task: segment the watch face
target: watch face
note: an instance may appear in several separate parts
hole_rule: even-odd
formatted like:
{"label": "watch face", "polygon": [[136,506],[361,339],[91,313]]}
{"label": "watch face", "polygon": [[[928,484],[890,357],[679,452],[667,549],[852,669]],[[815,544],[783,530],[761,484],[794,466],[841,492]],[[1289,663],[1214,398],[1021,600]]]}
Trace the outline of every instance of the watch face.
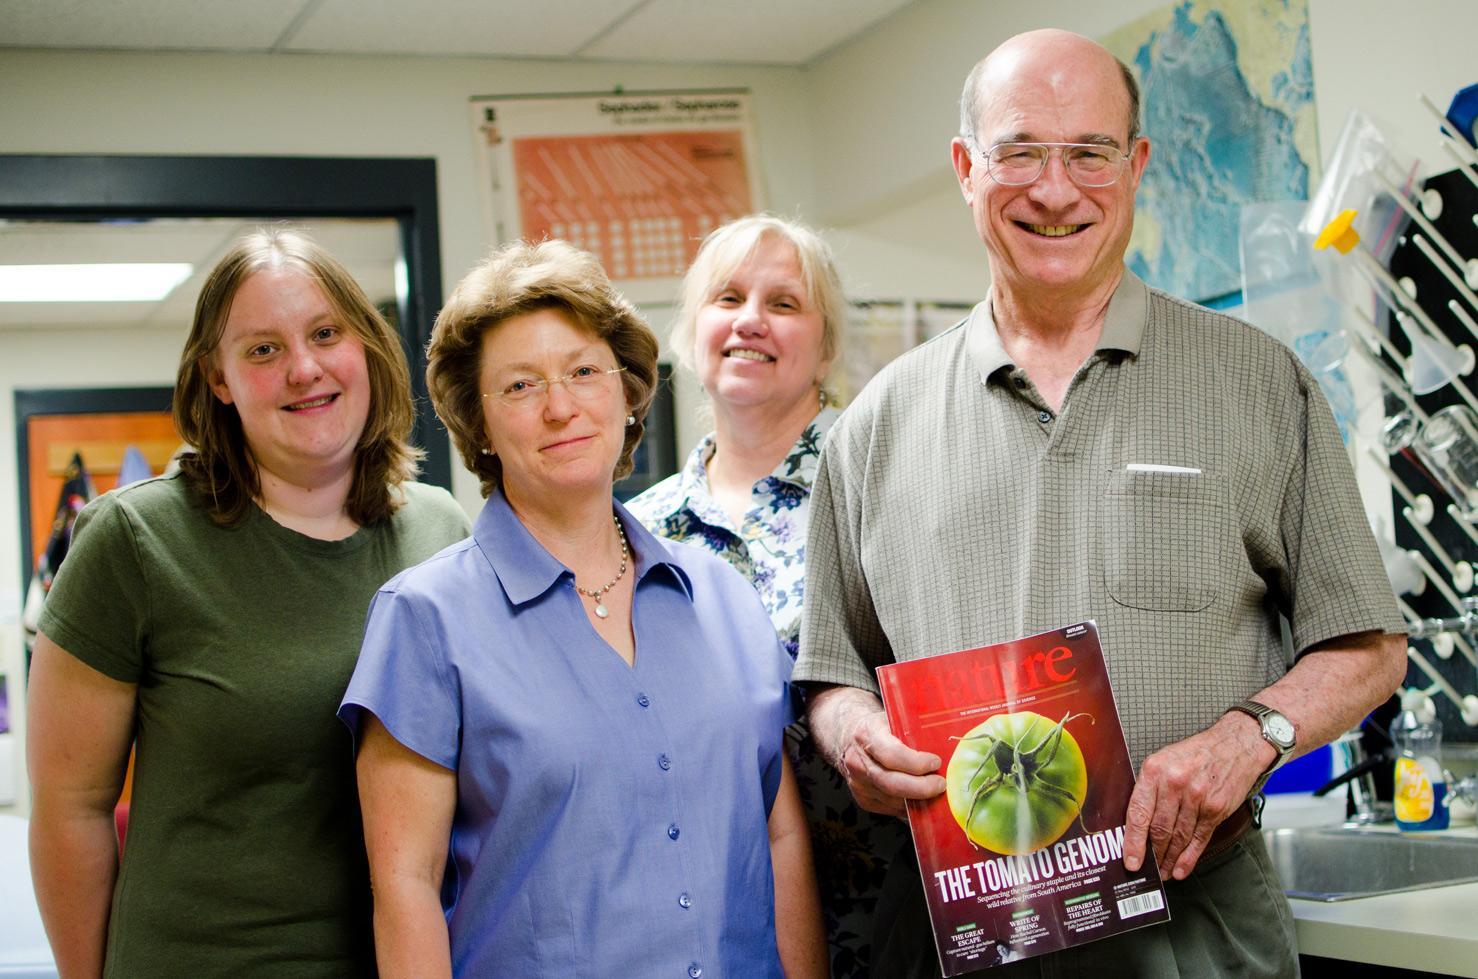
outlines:
{"label": "watch face", "polygon": [[1292,746],[1295,734],[1292,724],[1282,714],[1273,714],[1266,717],[1264,721],[1266,731],[1275,741],[1288,746]]}

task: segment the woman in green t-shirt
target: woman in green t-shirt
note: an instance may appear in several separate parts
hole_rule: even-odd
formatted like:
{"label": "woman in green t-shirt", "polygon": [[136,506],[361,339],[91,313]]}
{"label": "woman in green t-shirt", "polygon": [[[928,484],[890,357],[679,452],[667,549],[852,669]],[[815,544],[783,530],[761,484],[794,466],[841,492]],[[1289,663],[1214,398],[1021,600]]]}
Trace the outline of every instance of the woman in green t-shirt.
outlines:
{"label": "woman in green t-shirt", "polygon": [[[408,443],[413,417],[408,371],[398,338],[344,268],[301,233],[276,228],[242,238],[211,272],[202,291],[176,380],[172,415],[188,450],[178,472],[111,492],[87,507],[45,605],[30,675],[28,761],[34,790],[30,856],[42,916],[62,975],[338,977],[373,973],[369,888],[354,780],[352,743],[334,714],[355,662],[366,607],[380,583],[466,535],[466,515],[446,492],[412,483],[420,453]],[[132,746],[137,757],[122,866],[113,817]]]}

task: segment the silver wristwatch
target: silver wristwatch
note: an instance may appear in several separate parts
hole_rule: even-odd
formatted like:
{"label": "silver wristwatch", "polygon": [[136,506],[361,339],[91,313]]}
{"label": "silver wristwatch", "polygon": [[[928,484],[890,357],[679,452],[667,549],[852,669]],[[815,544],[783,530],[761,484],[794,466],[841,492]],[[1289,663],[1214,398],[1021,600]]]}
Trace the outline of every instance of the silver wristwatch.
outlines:
{"label": "silver wristwatch", "polygon": [[1249,798],[1257,797],[1273,771],[1286,761],[1293,752],[1295,745],[1295,727],[1281,712],[1250,699],[1234,704],[1230,709],[1246,713],[1259,721],[1262,737],[1278,751],[1276,757],[1255,783],[1249,793]]}

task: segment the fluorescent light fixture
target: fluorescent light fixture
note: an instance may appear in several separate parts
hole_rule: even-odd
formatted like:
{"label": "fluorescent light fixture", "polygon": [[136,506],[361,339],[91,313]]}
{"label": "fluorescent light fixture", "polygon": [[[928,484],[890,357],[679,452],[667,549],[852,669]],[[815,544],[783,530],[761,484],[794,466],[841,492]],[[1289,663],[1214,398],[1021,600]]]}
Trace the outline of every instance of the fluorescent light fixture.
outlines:
{"label": "fluorescent light fixture", "polygon": [[186,263],[116,263],[110,264],[9,265],[0,265],[0,302],[149,302],[163,299],[192,274],[193,266]]}

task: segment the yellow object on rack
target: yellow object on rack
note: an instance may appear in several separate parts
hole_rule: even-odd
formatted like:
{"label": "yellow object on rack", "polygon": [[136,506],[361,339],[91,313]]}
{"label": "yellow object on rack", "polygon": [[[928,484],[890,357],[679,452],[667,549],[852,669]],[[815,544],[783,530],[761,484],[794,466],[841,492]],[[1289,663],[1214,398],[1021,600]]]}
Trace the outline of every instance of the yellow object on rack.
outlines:
{"label": "yellow object on rack", "polygon": [[1346,209],[1327,224],[1317,237],[1314,244],[1316,250],[1324,250],[1332,245],[1342,254],[1347,254],[1359,244],[1361,236],[1352,226],[1358,212],[1353,209]]}

